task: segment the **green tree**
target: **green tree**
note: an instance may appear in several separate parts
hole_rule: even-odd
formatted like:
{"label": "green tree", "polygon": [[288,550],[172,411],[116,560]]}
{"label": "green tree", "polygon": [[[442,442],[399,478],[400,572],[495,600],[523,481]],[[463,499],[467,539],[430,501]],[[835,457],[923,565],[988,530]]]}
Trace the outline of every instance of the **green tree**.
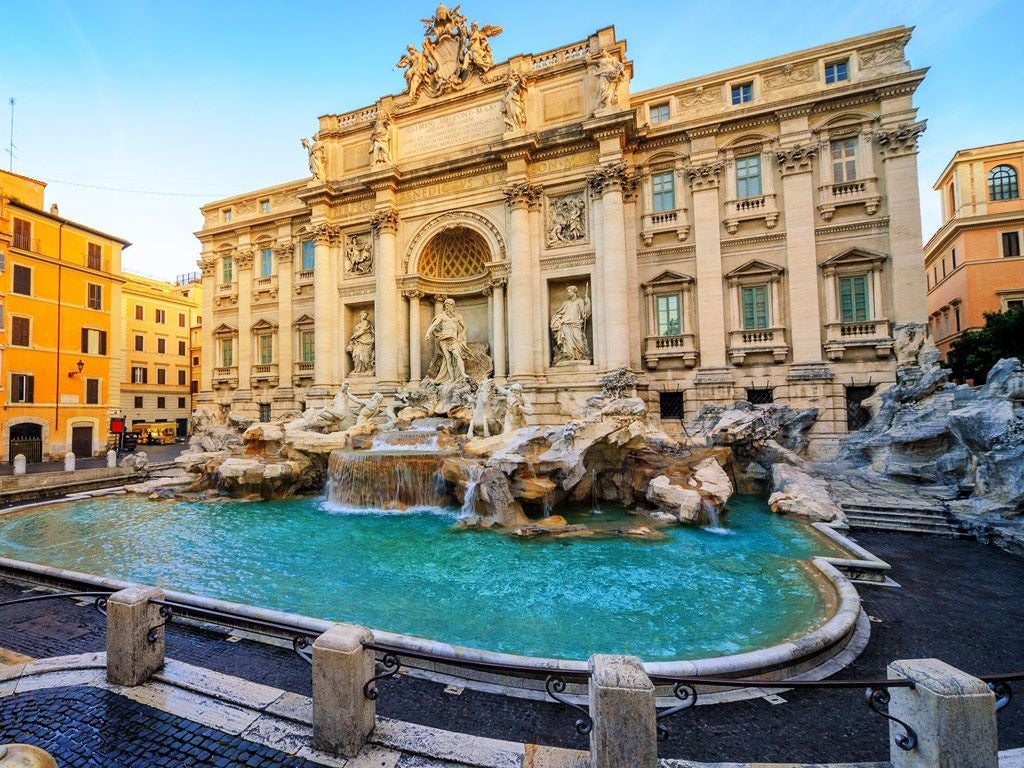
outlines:
{"label": "green tree", "polygon": [[947,365],[951,368],[954,378],[960,381],[971,379],[976,384],[984,383],[989,371],[1000,359],[1012,357],[1024,360],[1024,310],[1014,309],[1003,312],[985,313],[985,325],[982,329],[966,331],[953,344],[947,356]]}

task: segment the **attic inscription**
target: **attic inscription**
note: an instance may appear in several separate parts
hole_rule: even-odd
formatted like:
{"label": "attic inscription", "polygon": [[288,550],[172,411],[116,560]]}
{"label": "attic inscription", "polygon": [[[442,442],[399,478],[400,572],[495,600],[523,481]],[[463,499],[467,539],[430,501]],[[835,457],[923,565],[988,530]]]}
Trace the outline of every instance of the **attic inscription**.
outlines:
{"label": "attic inscription", "polygon": [[501,135],[504,130],[504,121],[500,102],[493,103],[407,125],[400,126],[400,146],[403,155],[408,156],[423,154],[451,148],[455,146]]}

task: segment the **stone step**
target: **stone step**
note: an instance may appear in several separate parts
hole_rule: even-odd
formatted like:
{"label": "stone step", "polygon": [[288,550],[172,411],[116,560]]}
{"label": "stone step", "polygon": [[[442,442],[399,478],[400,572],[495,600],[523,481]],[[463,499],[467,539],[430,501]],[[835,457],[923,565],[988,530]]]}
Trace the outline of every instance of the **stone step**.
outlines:
{"label": "stone step", "polygon": [[884,516],[882,515],[867,517],[856,515],[848,515],[847,519],[850,525],[855,527],[859,525],[875,525],[897,527],[913,527],[925,529],[944,530],[959,530],[959,526],[954,523],[942,520],[916,518],[912,517],[904,517],[897,515]]}
{"label": "stone step", "polygon": [[897,516],[931,521],[944,522],[953,520],[945,510],[939,511],[928,511],[916,509],[896,508],[863,508],[843,505],[844,511],[849,515],[868,517],[883,516],[881,517]]}
{"label": "stone step", "polygon": [[908,505],[898,504],[864,504],[844,503],[840,501],[840,505],[848,512],[861,513],[872,513],[879,512],[888,514],[894,512],[944,518],[948,518],[948,511],[942,506],[926,506],[919,504]]}
{"label": "stone step", "polygon": [[852,529],[867,530],[890,531],[896,532],[935,535],[943,536],[948,538],[967,539],[973,538],[970,534],[951,528],[946,529],[934,528],[921,528],[909,526],[870,522],[856,522],[849,520],[850,525]]}

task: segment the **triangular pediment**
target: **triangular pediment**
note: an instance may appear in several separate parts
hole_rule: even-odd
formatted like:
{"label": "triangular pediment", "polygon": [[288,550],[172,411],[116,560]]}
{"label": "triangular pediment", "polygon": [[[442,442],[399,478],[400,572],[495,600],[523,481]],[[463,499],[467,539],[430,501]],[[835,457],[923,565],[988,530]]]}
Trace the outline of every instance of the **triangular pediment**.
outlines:
{"label": "triangular pediment", "polygon": [[271,322],[265,319],[260,319],[251,326],[251,331],[257,331],[274,330],[278,327],[277,324]]}
{"label": "triangular pediment", "polygon": [[754,259],[731,271],[724,276],[727,277],[741,277],[754,275],[773,274],[781,274],[785,269],[779,265],[755,259]]}
{"label": "triangular pediment", "polygon": [[653,286],[674,284],[683,283],[691,283],[695,280],[693,277],[669,270],[665,270],[644,284],[646,286]]}
{"label": "triangular pediment", "polygon": [[822,263],[822,267],[829,266],[835,267],[846,265],[872,263],[886,260],[888,258],[886,254],[861,248],[852,248],[829,259]]}
{"label": "triangular pediment", "polygon": [[311,326],[315,324],[315,319],[308,314],[304,314],[298,318],[294,320],[293,325],[298,327],[305,326]]}
{"label": "triangular pediment", "polygon": [[223,323],[213,330],[213,336],[230,336],[237,335],[237,329],[229,325]]}

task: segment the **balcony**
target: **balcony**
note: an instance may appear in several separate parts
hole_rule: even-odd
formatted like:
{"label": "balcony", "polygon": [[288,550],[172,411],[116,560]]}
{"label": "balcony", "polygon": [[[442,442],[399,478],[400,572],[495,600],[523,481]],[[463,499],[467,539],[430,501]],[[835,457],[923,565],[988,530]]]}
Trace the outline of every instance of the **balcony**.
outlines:
{"label": "balcony", "polygon": [[304,381],[307,383],[314,379],[315,365],[314,361],[299,361],[294,363],[292,379],[293,385],[298,385]]}
{"label": "balcony", "polygon": [[214,388],[237,388],[238,384],[238,374],[236,365],[229,367],[215,367],[213,370],[212,383]]}
{"label": "balcony", "polygon": [[277,364],[254,364],[251,369],[250,378],[251,382],[255,383],[259,382],[268,384],[272,386],[277,386],[279,380]]}
{"label": "balcony", "polygon": [[695,346],[695,336],[692,332],[678,335],[664,336],[649,336],[644,339],[644,360],[647,368],[652,370],[657,369],[661,360],[680,360],[686,368],[692,368],[697,364],[698,352]]}
{"label": "balcony", "polygon": [[879,209],[881,198],[877,189],[877,178],[870,177],[861,180],[820,186],[818,210],[824,221],[830,221],[839,207],[863,205],[868,216],[873,214]]}
{"label": "balcony", "polygon": [[661,232],[674,231],[679,241],[684,241],[688,236],[691,227],[688,217],[688,211],[685,207],[672,210],[643,214],[642,221],[641,236],[645,245],[650,246],[653,241],[654,235]]}
{"label": "balcony", "polygon": [[873,347],[878,358],[888,358],[893,350],[894,342],[891,333],[890,321],[886,319],[846,322],[832,322],[826,324],[826,334],[825,351],[829,360],[837,361],[842,359],[847,349],[858,347]]}
{"label": "balcony", "polygon": [[254,300],[268,299],[272,300],[277,298],[277,275],[253,278],[253,296]]}
{"label": "balcony", "polygon": [[750,197],[737,200],[729,200],[725,202],[726,215],[724,223],[729,234],[736,234],[740,221],[751,220],[763,220],[768,229],[774,228],[779,218],[776,195],[772,193],[754,197]]}
{"label": "balcony", "polygon": [[760,354],[770,354],[776,363],[784,362],[789,351],[789,346],[786,342],[784,327],[773,327],[761,329],[735,330],[730,332],[728,350],[730,361],[735,365],[742,365],[747,355]]}

